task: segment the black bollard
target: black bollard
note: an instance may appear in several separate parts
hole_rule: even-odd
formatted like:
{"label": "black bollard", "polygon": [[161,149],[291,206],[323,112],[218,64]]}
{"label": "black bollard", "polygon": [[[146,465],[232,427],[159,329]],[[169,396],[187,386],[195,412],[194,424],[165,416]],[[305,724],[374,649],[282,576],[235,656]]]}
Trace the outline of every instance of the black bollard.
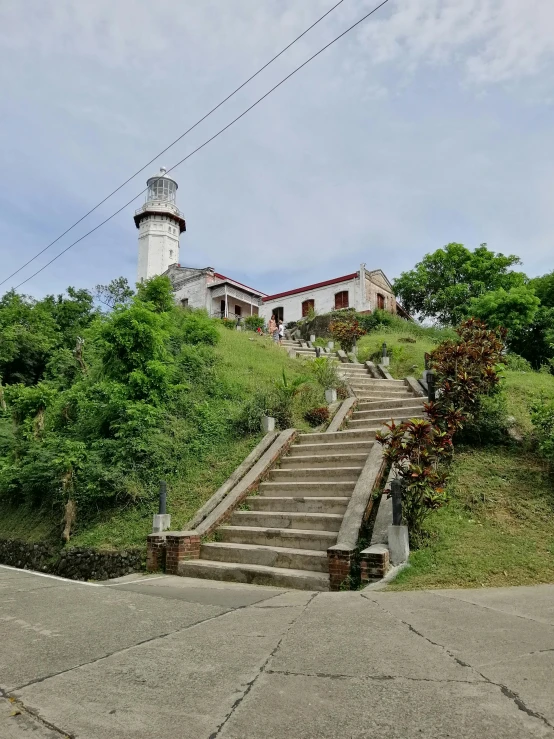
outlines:
{"label": "black bollard", "polygon": [[166,514],[167,486],[165,481],[160,481],[159,498],[159,509],[158,513],[163,515]]}
{"label": "black bollard", "polygon": [[428,391],[427,393],[429,402],[433,402],[436,400],[435,377],[435,373],[432,371],[427,371],[427,381]]}
{"label": "black bollard", "polygon": [[396,478],[391,481],[391,489],[390,494],[392,498],[393,525],[398,526],[402,525],[402,483],[400,479]]}
{"label": "black bollard", "polygon": [[322,348],[318,346],[316,346],[315,349],[316,357],[318,358],[321,356]]}
{"label": "black bollard", "polygon": [[382,349],[382,357],[387,357],[387,346],[385,342],[383,342]]}

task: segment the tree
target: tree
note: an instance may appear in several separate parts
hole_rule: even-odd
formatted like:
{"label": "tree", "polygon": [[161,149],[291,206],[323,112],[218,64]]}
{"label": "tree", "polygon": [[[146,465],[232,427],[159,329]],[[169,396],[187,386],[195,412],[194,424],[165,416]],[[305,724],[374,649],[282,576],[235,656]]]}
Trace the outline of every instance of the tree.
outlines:
{"label": "tree", "polygon": [[427,254],[412,270],[403,273],[393,282],[396,295],[407,311],[419,314],[423,318],[431,318],[444,325],[456,325],[463,319],[469,300],[484,293],[502,288],[506,290],[524,285],[526,279],[523,273],[511,271],[511,266],[522,263],[517,256],[491,252],[484,243],[473,251],[458,243],[451,243],[431,254]]}
{"label": "tree", "polygon": [[513,331],[510,337],[510,349],[528,360],[535,369],[539,369],[542,365],[550,362],[554,357],[554,308],[540,306],[531,323],[517,330]]}
{"label": "tree", "polygon": [[535,293],[543,306],[550,308],[554,308],[554,271],[547,274],[530,280],[529,282],[529,286]]}
{"label": "tree", "polygon": [[94,294],[96,299],[111,310],[118,304],[127,305],[135,293],[130,287],[127,278],[121,277],[112,280],[108,285],[96,285]]}
{"label": "tree", "polygon": [[508,332],[508,345],[510,341],[510,336],[514,333],[526,328],[533,322],[540,304],[539,298],[525,285],[518,287],[514,287],[507,291],[503,288],[485,293],[479,297],[471,299],[467,311],[468,316],[478,318],[485,322],[489,328],[493,329],[499,327],[505,328]]}

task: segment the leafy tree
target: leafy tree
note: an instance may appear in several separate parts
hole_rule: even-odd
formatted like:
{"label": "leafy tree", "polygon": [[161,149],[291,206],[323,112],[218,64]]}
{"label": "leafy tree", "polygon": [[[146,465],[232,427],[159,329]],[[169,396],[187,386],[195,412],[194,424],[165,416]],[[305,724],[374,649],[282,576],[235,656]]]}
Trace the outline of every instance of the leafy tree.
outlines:
{"label": "leafy tree", "polygon": [[522,356],[531,364],[534,369],[538,369],[544,364],[548,364],[554,357],[554,308],[540,306],[537,311],[532,322],[516,330],[512,331],[509,342],[510,350]]}
{"label": "leafy tree", "polygon": [[543,306],[550,308],[554,308],[554,271],[547,274],[530,280],[529,282],[529,286],[535,293]]}
{"label": "leafy tree", "polygon": [[0,301],[0,376],[5,384],[21,382],[29,385],[38,382],[44,373],[49,352],[59,344],[59,330],[52,312],[52,306],[45,301],[38,302],[27,296],[17,294],[12,290],[4,295]]}
{"label": "leafy tree", "polygon": [[491,328],[504,327],[508,332],[508,345],[511,334],[526,328],[532,323],[537,313],[540,303],[533,291],[524,285],[509,290],[501,289],[485,293],[479,297],[471,299],[467,308],[467,314],[483,321]]}
{"label": "leafy tree", "polygon": [[456,325],[462,320],[469,300],[484,293],[502,288],[509,290],[525,283],[525,277],[522,273],[510,271],[511,266],[522,263],[516,255],[507,256],[490,251],[484,243],[473,251],[458,243],[451,243],[431,254],[427,254],[412,270],[403,273],[394,282],[394,291],[406,310],[418,314],[423,318],[431,318],[444,325]]}
{"label": "leafy tree", "polygon": [[113,280],[107,285],[96,285],[94,295],[97,300],[111,310],[117,305],[125,305],[129,303],[135,292],[130,288],[127,278],[120,277]]}

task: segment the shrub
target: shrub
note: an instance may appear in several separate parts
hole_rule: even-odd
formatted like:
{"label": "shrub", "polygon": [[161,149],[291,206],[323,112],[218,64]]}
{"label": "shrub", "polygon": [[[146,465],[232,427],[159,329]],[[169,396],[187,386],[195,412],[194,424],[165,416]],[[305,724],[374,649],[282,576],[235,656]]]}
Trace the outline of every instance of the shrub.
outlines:
{"label": "shrub", "polygon": [[551,466],[554,462],[554,400],[546,401],[542,399],[531,406],[531,416],[538,442],[539,450]]}
{"label": "shrub", "polygon": [[255,331],[259,328],[263,329],[265,324],[264,318],[259,315],[253,315],[247,316],[244,320],[244,325],[248,330]]}
{"label": "shrub", "polygon": [[325,423],[329,420],[329,409],[325,406],[313,408],[307,411],[304,416],[305,420],[313,427],[319,426]]}
{"label": "shrub", "polygon": [[237,325],[237,323],[235,319],[228,318],[224,317],[221,321],[224,327],[230,330],[235,330]]}
{"label": "shrub", "polygon": [[[491,331],[480,321],[469,319],[457,328],[458,341],[446,340],[429,355],[436,374],[437,399],[424,406],[429,420],[413,420],[397,425],[392,421],[388,426],[388,432],[376,434],[377,441],[385,446],[384,457],[396,468],[397,474],[404,482],[405,517],[409,526],[411,539],[416,543],[420,537],[422,524],[430,508],[441,506],[445,499],[444,493],[445,471],[439,467],[440,463],[450,458],[453,448],[452,439],[470,420],[474,431],[481,423],[483,433],[492,434],[492,427],[484,425],[495,422],[488,396],[494,396],[500,379],[496,368],[502,359],[504,330]],[[502,414],[501,404],[497,402],[496,413]]]}
{"label": "shrub", "polygon": [[200,344],[213,345],[217,344],[219,337],[215,321],[208,316],[206,312],[202,311],[187,311],[183,313],[182,334],[183,340],[187,343],[195,345]]}
{"label": "shrub", "polygon": [[351,352],[353,349],[357,340],[366,333],[360,325],[356,317],[352,314],[339,319],[334,320],[330,325],[331,334],[334,340],[340,342],[341,348],[346,352]]}
{"label": "shrub", "polygon": [[504,358],[506,365],[509,370],[523,372],[531,372],[533,369],[529,361],[517,354],[513,353],[507,353]]}
{"label": "shrub", "polygon": [[336,388],[343,383],[338,374],[338,364],[336,360],[325,357],[318,357],[312,361],[311,368],[312,372],[315,376],[317,382],[321,385],[323,389]]}

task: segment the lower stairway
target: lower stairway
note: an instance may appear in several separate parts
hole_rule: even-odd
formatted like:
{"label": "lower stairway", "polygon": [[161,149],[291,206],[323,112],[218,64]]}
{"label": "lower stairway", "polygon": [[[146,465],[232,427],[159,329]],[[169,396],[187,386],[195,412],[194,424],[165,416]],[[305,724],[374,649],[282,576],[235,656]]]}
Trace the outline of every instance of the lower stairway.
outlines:
{"label": "lower stairway", "polygon": [[423,399],[412,394],[408,385],[400,380],[374,380],[363,365],[343,365],[341,369],[358,398],[358,405],[345,431],[300,434],[286,456],[270,471],[267,479],[260,484],[256,493],[246,498],[243,504],[234,510],[228,522],[218,527],[210,540],[201,543],[200,558],[179,562],[178,572],[182,576],[319,591],[329,590],[327,549],[336,543],[342,520],[358,479],[375,441],[375,432],[393,418],[399,420],[421,414]]}

